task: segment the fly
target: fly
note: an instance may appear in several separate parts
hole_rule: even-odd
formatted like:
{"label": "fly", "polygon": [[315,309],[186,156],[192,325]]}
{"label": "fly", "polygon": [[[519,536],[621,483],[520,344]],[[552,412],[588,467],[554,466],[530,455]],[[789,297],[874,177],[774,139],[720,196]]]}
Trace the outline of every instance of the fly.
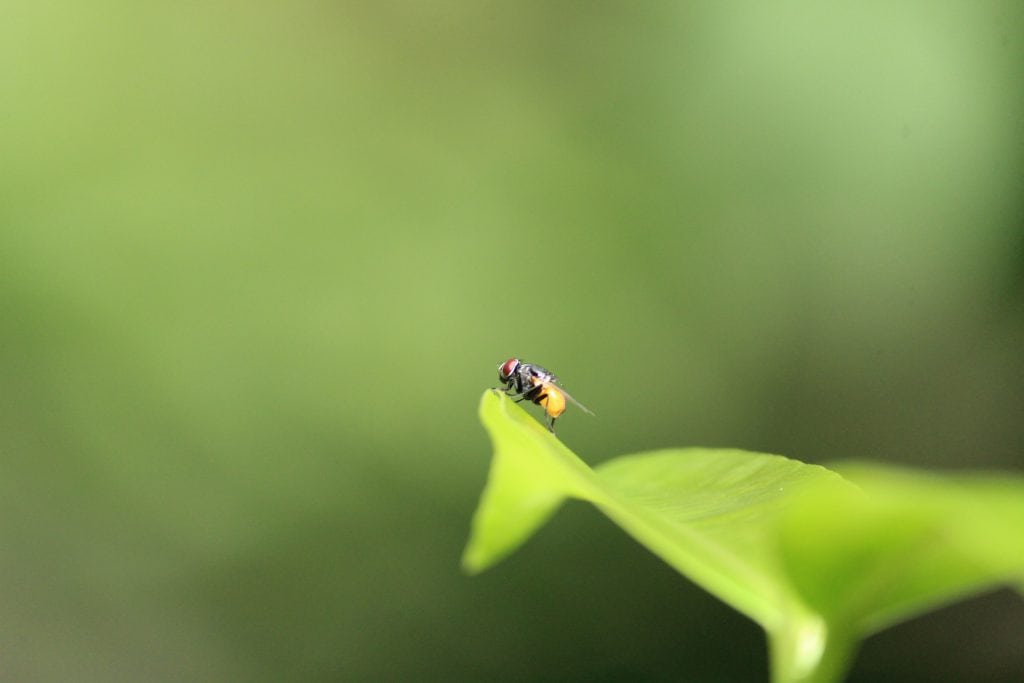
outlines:
{"label": "fly", "polygon": [[555,375],[541,366],[522,362],[516,358],[510,358],[498,366],[498,374],[500,382],[505,385],[505,392],[517,402],[528,400],[544,408],[547,419],[548,429],[554,434],[554,422],[565,411],[568,399],[589,415],[594,413],[574,399],[565,389],[558,385],[558,380]]}

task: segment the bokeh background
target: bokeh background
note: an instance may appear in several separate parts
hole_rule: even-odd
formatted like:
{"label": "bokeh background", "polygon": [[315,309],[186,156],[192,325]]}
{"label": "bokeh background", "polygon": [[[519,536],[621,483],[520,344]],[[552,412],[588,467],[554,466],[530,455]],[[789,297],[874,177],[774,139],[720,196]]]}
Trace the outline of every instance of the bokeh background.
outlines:
{"label": "bokeh background", "polygon": [[[502,359],[515,355],[552,368],[597,417],[569,409],[558,435],[592,465],[619,454],[666,446],[727,446],[781,453],[815,463],[856,456],[934,468],[1024,468],[1024,5],[1018,2],[783,3],[167,2],[16,0],[0,5],[0,675],[3,681],[766,681],[766,648],[757,627],[683,580],[586,505],[570,504],[522,551],[479,578],[464,577],[457,564],[489,462],[489,445],[475,412]],[[852,674],[858,681],[1024,680],[1024,605],[1010,592],[996,592],[924,617],[869,639]]]}

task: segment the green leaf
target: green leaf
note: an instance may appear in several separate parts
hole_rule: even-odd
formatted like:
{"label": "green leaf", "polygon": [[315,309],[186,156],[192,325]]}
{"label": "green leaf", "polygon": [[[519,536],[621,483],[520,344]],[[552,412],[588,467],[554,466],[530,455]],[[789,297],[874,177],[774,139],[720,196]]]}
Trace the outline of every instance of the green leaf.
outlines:
{"label": "green leaf", "polygon": [[862,488],[866,495],[829,497],[818,494],[806,496],[793,508],[780,532],[781,552],[791,580],[808,606],[863,636],[947,602],[1000,584],[1014,585],[1024,574],[1024,480],[1005,474],[963,474],[942,476],[863,462],[837,465],[838,471]]}
{"label": "green leaf", "polygon": [[1024,575],[1024,482],[1007,476],[939,478],[863,464],[842,466],[848,480],[824,468],[776,456],[734,450],[680,449],[623,456],[592,470],[557,439],[500,392],[487,391],[479,411],[495,447],[490,476],[474,519],[471,537],[462,561],[469,572],[481,571],[517,548],[569,497],[589,501],[671,566],[761,625],[769,636],[774,681],[838,681],[846,670],[859,640],[869,633],[942,602],[999,582],[1019,582]]}

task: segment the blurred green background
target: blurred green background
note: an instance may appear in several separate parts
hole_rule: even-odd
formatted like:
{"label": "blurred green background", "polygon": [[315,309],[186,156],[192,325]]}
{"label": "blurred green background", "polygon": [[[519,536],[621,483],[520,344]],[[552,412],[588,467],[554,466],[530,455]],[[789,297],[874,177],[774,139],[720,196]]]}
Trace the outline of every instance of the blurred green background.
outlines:
{"label": "blurred green background", "polygon": [[[1024,5],[1018,2],[780,3],[164,2],[14,2],[0,5],[0,679],[5,681],[252,680],[355,681],[765,681],[766,649],[758,628],[684,581],[585,505],[570,505],[525,549],[481,578],[465,578],[457,565],[490,455],[475,409],[499,362],[513,355],[550,367],[597,418],[569,409],[558,434],[591,464],[625,453],[670,445],[736,446],[820,462],[856,456],[930,467],[1024,469]],[[852,680],[1022,680],[1024,605],[1009,593],[996,593],[914,621],[867,641]]]}

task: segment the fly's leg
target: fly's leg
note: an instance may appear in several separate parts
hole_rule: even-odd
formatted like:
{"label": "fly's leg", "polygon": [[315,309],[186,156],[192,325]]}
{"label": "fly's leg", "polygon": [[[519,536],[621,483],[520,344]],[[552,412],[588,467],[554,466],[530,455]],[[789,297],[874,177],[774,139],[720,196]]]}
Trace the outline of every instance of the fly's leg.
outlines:
{"label": "fly's leg", "polygon": [[508,393],[507,395],[514,400],[514,402],[518,403],[524,400],[530,400],[536,403],[538,399],[537,393],[538,387],[535,386],[518,393]]}
{"label": "fly's leg", "polygon": [[510,386],[505,386],[495,387],[494,390],[503,392],[506,396],[518,402],[524,397],[527,392],[523,392],[519,393],[515,392],[513,387],[509,385]]}
{"label": "fly's leg", "polygon": [[511,388],[505,390],[506,395],[513,400],[518,403],[527,398],[528,391],[518,393],[514,392]]}
{"label": "fly's leg", "polygon": [[545,411],[547,426],[550,432],[554,434],[554,425],[556,418],[547,412],[548,405],[542,401],[548,397],[547,391],[542,391],[536,398],[535,403],[544,407]]}

